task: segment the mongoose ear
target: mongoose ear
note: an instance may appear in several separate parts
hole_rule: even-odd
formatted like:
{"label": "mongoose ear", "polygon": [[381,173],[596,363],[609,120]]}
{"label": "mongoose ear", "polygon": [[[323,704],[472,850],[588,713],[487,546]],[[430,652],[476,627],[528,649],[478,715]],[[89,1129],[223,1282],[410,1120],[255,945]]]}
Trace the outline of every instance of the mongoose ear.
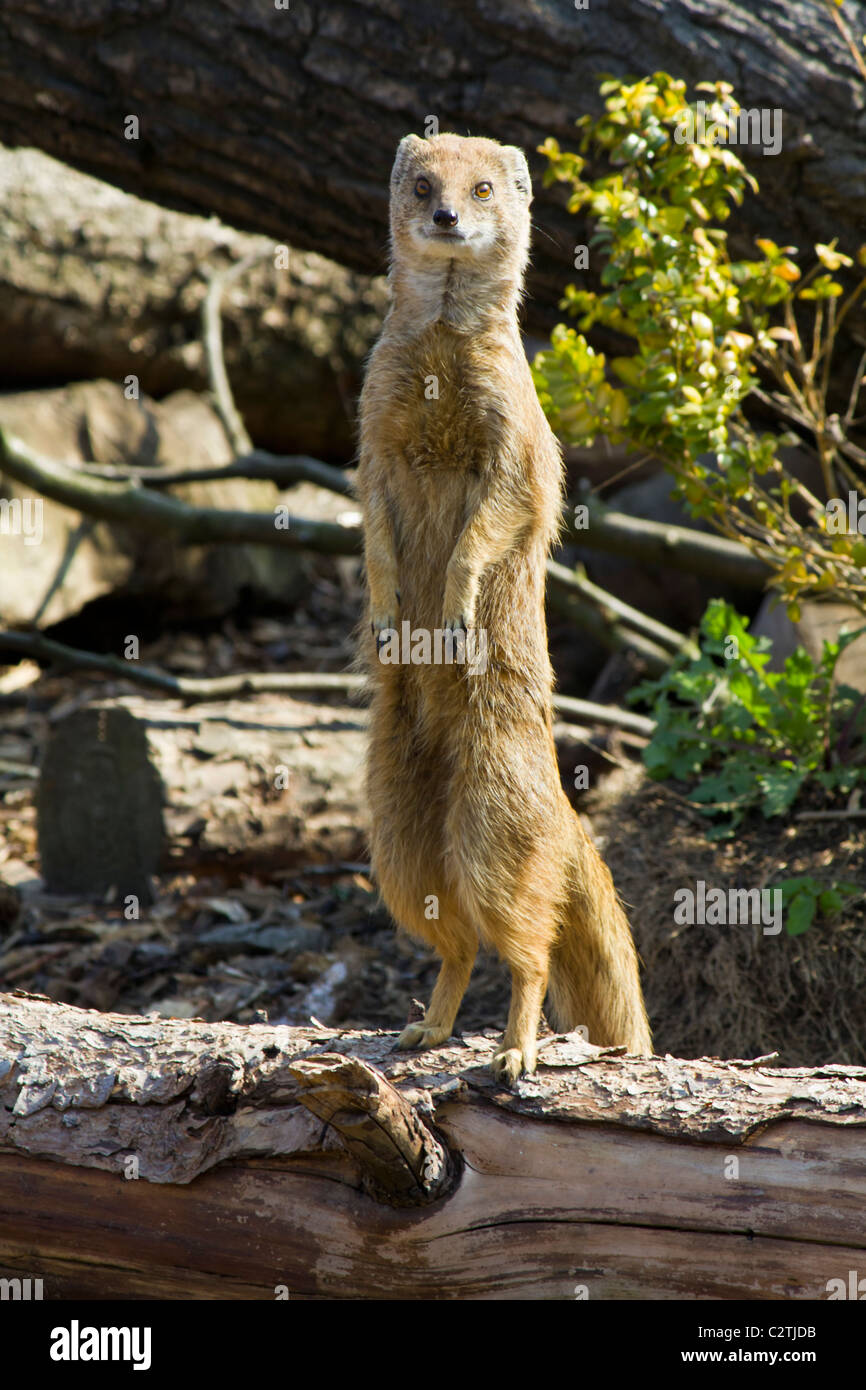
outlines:
{"label": "mongoose ear", "polygon": [[532,184],[528,164],[524,152],[517,146],[502,146],[502,152],[510,168],[515,186],[529,203],[532,199]]}
{"label": "mongoose ear", "polygon": [[398,183],[413,156],[419,153],[426,143],[422,138],[414,134],[409,134],[402,138],[398,145],[395,160],[391,171],[390,182],[392,188]]}

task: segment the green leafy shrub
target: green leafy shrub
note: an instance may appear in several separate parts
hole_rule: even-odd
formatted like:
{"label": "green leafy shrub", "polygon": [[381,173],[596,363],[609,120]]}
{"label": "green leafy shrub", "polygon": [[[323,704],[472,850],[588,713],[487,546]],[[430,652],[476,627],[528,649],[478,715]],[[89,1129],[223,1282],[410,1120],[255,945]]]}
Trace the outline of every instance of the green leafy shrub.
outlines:
{"label": "green leafy shrub", "polygon": [[718,823],[709,830],[709,839],[728,838],[747,812],[758,808],[767,818],[786,814],[806,785],[833,795],[849,794],[866,780],[866,696],[834,681],[839,654],[864,630],[842,634],[837,641],[824,643],[822,658],[816,663],[802,647],[788,657],[781,672],[767,671],[770,642],[748,633],[748,621],[726,602],[715,600],[708,605],[700,627],[700,658],[680,657],[659,679],[642,683],[630,693],[629,699],[650,701],[657,727],[643,755],[649,775],[658,780],[672,778],[695,783],[689,798]]}
{"label": "green leafy shrub", "polygon": [[[692,512],[766,561],[791,616],[797,619],[799,596],[830,594],[866,612],[866,535],[826,509],[831,499],[866,498],[866,450],[854,441],[866,354],[857,369],[844,415],[832,414],[827,403],[838,331],[866,287],[862,274],[846,296],[834,272],[853,267],[855,259],[830,245],[816,245],[813,266],[803,275],[790,248],[759,238],[757,259],[732,261],[723,224],[734,206],[758,186],[726,139],[740,113],[728,83],[701,84],[698,90],[711,93],[699,123],[683,82],[660,73],[635,83],[604,82],[605,112],[599,119],[582,118],[581,154],[562,151],[552,138],[539,147],[549,160],[545,181],[570,185],[569,210],[587,209],[595,226],[591,243],[604,257],[600,294],[568,285],[561,306],[578,318],[578,329],[560,324],[534,365],[535,384],[554,430],[568,443],[587,444],[598,432],[661,457],[676,479],[675,490]],[[779,455],[780,444],[802,441],[784,431],[792,424],[811,435],[825,493],[820,498],[786,468]],[[620,334],[632,350],[609,361],[583,335],[596,324]],[[756,432],[743,412],[743,402],[754,393],[780,421],[778,433]],[[588,182],[583,178],[588,150],[604,156],[614,171]],[[804,527],[791,513],[797,498],[811,521]],[[866,244],[856,258],[866,268]]]}
{"label": "green leafy shrub", "polygon": [[782,891],[782,902],[785,915],[785,929],[790,936],[799,936],[807,931],[818,914],[828,920],[838,915],[849,899],[861,896],[862,890],[856,883],[833,881],[829,883],[823,883],[808,875],[799,875],[772,885]]}

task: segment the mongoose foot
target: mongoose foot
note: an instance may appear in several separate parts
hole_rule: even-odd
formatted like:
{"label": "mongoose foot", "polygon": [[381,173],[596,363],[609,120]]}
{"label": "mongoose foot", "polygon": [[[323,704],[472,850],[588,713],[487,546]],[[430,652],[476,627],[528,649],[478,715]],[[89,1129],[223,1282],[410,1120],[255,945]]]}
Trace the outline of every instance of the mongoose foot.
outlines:
{"label": "mongoose foot", "polygon": [[498,1081],[508,1085],[513,1084],[523,1073],[530,1074],[536,1070],[536,1056],[516,1047],[507,1048],[503,1046],[495,1053],[489,1067]]}
{"label": "mongoose foot", "polygon": [[396,1043],[397,1048],[403,1050],[419,1048],[425,1049],[437,1046],[448,1039],[451,1035],[450,1029],[429,1025],[422,1022],[408,1024],[399,1036]]}

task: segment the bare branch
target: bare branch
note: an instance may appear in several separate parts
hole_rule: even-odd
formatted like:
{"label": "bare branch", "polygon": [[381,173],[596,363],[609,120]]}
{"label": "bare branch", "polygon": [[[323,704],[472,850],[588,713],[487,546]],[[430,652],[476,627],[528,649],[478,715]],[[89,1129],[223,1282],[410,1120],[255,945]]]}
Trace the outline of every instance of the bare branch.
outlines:
{"label": "bare branch", "polygon": [[0,631],[0,651],[8,650],[58,663],[66,667],[99,671],[188,700],[207,701],[254,693],[294,693],[311,690],[336,691],[351,695],[362,691],[365,683],[363,676],[349,673],[247,673],[204,679],[174,676],[107,654],[97,654],[73,648],[45,637],[41,633]]}
{"label": "bare branch", "polygon": [[613,616],[610,611],[601,609],[592,601],[585,600],[564,585],[554,582],[549,589],[548,598],[552,609],[592,636],[610,651],[631,650],[639,655],[651,675],[661,675],[671,665],[672,655],[670,649],[664,648]]}
{"label": "bare branch", "polygon": [[298,482],[309,482],[343,496],[351,497],[355,495],[354,479],[344,470],[307,455],[276,455],[262,449],[255,449],[226,465],[193,469],[163,468],[127,468],[91,463],[78,465],[88,476],[114,482],[133,482],[157,489],[168,486],[217,481],[235,478],[270,481],[280,488],[287,488]]}
{"label": "bare branch", "polygon": [[548,578],[552,587],[558,585],[581,596],[596,604],[602,612],[607,612],[622,620],[627,627],[633,628],[657,644],[669,648],[675,653],[682,651],[695,658],[700,654],[696,644],[682,634],[636,609],[589,580],[582,566],[572,570],[551,560],[548,566]]}
{"label": "bare branch", "polygon": [[[579,721],[584,724],[598,724],[618,728],[642,737],[651,738],[656,728],[655,721],[645,716],[614,706],[601,705],[596,703],[562,695],[554,695],[554,708],[557,714]],[[564,737],[574,732],[566,722],[554,728],[555,738],[560,734]]]}
{"label": "bare branch", "polygon": [[255,513],[193,506],[177,498],[165,496],[133,483],[110,482],[63,464],[43,458],[10,433],[0,430],[0,460],[5,473],[59,503],[107,521],[128,524],[173,533],[180,544],[254,543],[340,555],[361,554],[362,540],[361,527],[307,519],[283,514],[278,517],[273,513]]}
{"label": "bare branch", "polygon": [[704,533],[690,528],[650,521],[612,510],[596,499],[587,499],[589,525],[585,528],[576,527],[572,515],[567,518],[571,539],[589,548],[625,556],[651,565],[661,565],[748,588],[763,589],[770,576],[770,569],[744,546],[725,538]]}
{"label": "bare branch", "polygon": [[[366,682],[363,676],[352,673],[246,673],[214,678],[178,677],[110,655],[93,653],[74,648],[45,637],[41,633],[0,630],[0,653],[6,650],[60,664],[69,669],[76,668],[97,671],[155,689],[175,697],[202,702],[258,693],[296,693],[315,690],[338,692],[352,698],[364,692]],[[651,736],[655,726],[653,720],[626,710],[555,694],[552,705],[558,715],[591,723],[618,727],[640,735]]]}

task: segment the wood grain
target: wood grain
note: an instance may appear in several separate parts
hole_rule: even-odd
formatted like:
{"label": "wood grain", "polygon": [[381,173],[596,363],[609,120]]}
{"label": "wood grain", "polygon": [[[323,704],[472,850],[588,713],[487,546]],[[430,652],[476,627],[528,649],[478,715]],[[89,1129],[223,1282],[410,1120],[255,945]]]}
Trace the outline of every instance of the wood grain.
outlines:
{"label": "wood grain", "polygon": [[[827,1281],[866,1266],[866,1068],[777,1069],[767,1062],[626,1058],[594,1048],[574,1036],[544,1040],[538,1073],[503,1091],[486,1070],[496,1038],[470,1035],[420,1056],[393,1051],[394,1034],[203,1023],[104,1015],[10,994],[0,998],[0,1276],[44,1278],[46,1298],[274,1299],[282,1288],[294,1299],[818,1299],[827,1297]],[[439,1190],[410,1192],[423,1153],[437,1153]],[[380,1131],[373,1144],[363,1122]]]}

